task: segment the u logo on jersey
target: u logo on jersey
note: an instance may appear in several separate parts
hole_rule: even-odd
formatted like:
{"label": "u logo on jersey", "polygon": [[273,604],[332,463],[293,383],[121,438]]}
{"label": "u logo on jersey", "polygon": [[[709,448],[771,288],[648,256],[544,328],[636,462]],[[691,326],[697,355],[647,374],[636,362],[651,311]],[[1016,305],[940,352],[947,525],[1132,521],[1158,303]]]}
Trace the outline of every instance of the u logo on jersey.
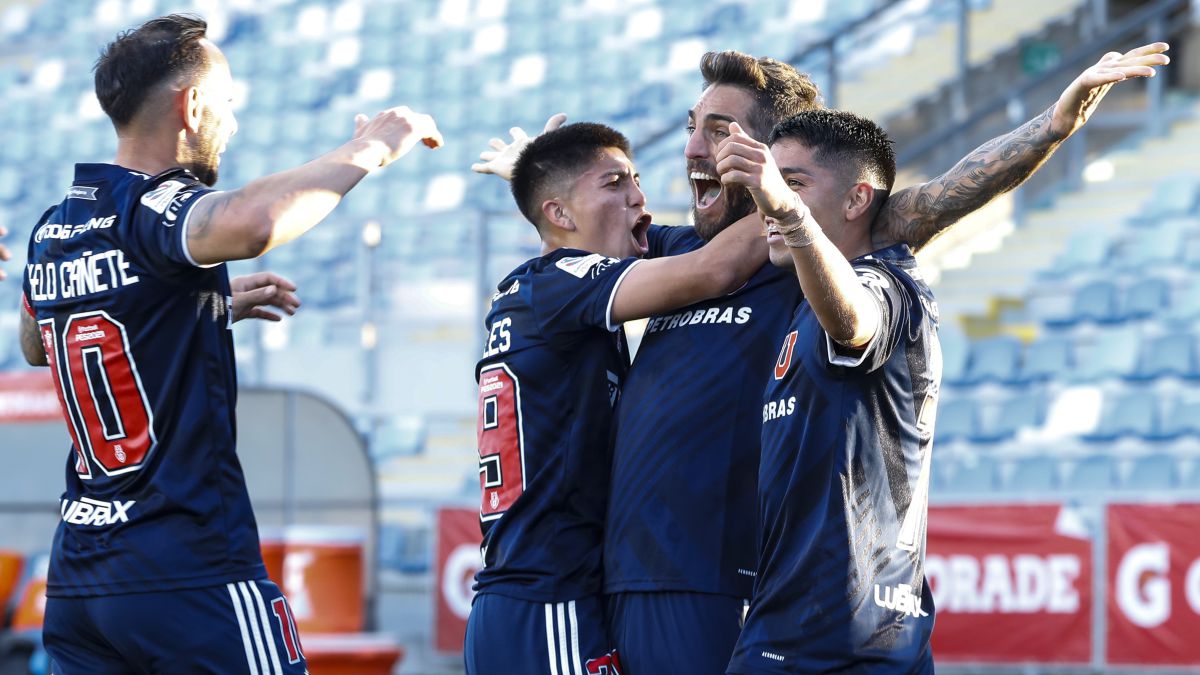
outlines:
{"label": "u logo on jersey", "polygon": [[791,331],[784,340],[782,348],[775,367],[774,376],[776,380],[782,380],[788,371],[790,367],[795,345],[798,337],[798,331]]}

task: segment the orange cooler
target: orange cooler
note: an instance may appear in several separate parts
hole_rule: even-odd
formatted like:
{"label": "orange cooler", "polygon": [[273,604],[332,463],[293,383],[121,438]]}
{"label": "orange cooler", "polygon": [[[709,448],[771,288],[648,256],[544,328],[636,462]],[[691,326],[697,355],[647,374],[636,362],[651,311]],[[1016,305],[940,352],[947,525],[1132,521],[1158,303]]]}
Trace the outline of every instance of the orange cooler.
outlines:
{"label": "orange cooler", "polygon": [[281,581],[303,642],[304,634],[331,633],[355,633],[362,630],[364,623],[364,548],[365,534],[360,528],[327,526],[293,526],[285,529]]}

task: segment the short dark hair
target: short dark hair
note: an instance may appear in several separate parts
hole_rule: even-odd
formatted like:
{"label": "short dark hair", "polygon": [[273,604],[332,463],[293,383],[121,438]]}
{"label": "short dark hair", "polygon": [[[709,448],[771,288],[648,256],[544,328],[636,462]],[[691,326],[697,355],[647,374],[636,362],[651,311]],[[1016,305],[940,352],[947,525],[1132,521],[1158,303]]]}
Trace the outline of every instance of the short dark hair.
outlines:
{"label": "short dark hair", "polygon": [[619,149],[632,160],[632,153],[628,139],[621,133],[603,124],[581,122],[566,125],[538,136],[521,153],[514,166],[510,188],[518,207],[525,218],[540,229],[542,222],[541,204],[559,184],[573,180],[586,171],[593,161],[607,148]]}
{"label": "short dark hair", "polygon": [[700,68],[705,88],[714,85],[727,85],[740,88],[752,94],[755,104],[746,123],[751,127],[746,130],[761,141],[776,124],[803,111],[821,107],[822,101],[819,89],[807,74],[799,72],[792,65],[767,57],[756,58],[742,52],[730,51],[708,52],[701,57]]}
{"label": "short dark hair", "polygon": [[207,23],[198,16],[186,14],[172,14],[151,20],[134,29],[120,33],[115,40],[103,48],[94,68],[95,92],[102,108],[118,129],[132,122],[152,90],[171,77],[194,72],[207,64],[207,56],[200,42],[206,35]]}
{"label": "short dark hair", "polygon": [[879,126],[870,120],[847,111],[826,109],[818,109],[799,113],[778,124],[771,132],[767,142],[771,145],[784,138],[795,139],[813,151],[814,160],[834,170],[852,172],[855,180],[866,179],[878,189],[890,191],[895,181],[896,163],[893,142]]}

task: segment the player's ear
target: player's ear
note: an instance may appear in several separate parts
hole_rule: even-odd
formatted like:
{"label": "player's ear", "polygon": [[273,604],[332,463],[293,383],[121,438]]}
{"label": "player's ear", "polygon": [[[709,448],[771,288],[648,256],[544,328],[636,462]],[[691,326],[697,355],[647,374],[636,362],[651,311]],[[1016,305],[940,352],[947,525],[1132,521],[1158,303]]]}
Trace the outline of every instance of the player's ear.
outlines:
{"label": "player's ear", "polygon": [[205,104],[204,95],[201,89],[196,86],[190,86],[184,88],[180,94],[183,108],[182,112],[185,129],[193,133],[198,132],[202,117],[203,109]]}
{"label": "player's ear", "polygon": [[854,185],[847,194],[845,208],[847,221],[853,221],[869,214],[875,195],[875,188],[867,183],[861,182]]}
{"label": "player's ear", "polygon": [[548,223],[554,227],[567,231],[575,231],[577,228],[573,221],[566,211],[565,205],[558,199],[545,200],[542,204],[542,212]]}

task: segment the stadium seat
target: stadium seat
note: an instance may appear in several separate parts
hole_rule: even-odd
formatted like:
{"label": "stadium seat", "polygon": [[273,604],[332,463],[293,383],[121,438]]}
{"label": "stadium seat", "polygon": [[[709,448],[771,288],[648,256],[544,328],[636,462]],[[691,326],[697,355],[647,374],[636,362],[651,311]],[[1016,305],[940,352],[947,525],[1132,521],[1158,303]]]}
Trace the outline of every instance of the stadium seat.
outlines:
{"label": "stadium seat", "polygon": [[1111,456],[1106,454],[1099,454],[1085,457],[1074,463],[1065,473],[1063,488],[1067,490],[1102,494],[1113,487],[1115,479],[1115,463]]}
{"label": "stadium seat", "polygon": [[1054,378],[1062,377],[1073,368],[1073,347],[1071,339],[1059,337],[1046,337],[1033,342],[1026,347],[1023,359],[1014,379],[1015,382],[1024,383],[1042,382]]}
{"label": "stadium seat", "polygon": [[1093,432],[1081,436],[1086,440],[1096,442],[1111,442],[1128,435],[1144,438],[1153,438],[1158,434],[1159,424],[1158,402],[1156,397],[1146,392],[1130,391],[1104,397],[1099,424]]}
{"label": "stadium seat", "polygon": [[1194,399],[1190,400],[1177,400],[1171,408],[1164,415],[1158,434],[1153,438],[1157,440],[1172,440],[1186,435],[1195,436],[1200,436],[1200,400]]}
{"label": "stadium seat", "polygon": [[1062,278],[1081,271],[1089,271],[1101,267],[1107,258],[1110,245],[1110,237],[1105,233],[1090,231],[1076,233],[1070,237],[1062,254],[1057,257],[1053,265],[1042,272],[1041,276],[1048,278]]}
{"label": "stadium seat", "polygon": [[1132,372],[1137,364],[1140,340],[1139,333],[1129,325],[1123,326],[1102,331],[1092,341],[1076,345],[1076,367],[1072,374],[1073,381],[1088,382],[1107,377],[1122,376]]}
{"label": "stadium seat", "polygon": [[1138,281],[1131,285],[1125,292],[1120,314],[1123,319],[1132,320],[1146,319],[1158,315],[1169,303],[1170,285],[1165,279],[1157,278],[1146,278]]}
{"label": "stadium seat", "polygon": [[1000,405],[998,413],[992,421],[979,426],[970,440],[977,443],[992,443],[1012,439],[1023,429],[1030,429],[1039,427],[1044,423],[1046,411],[1046,402],[1043,396],[1028,390],[1007,399]]}
{"label": "stadium seat", "polygon": [[1200,192],[1200,179],[1196,174],[1188,172],[1173,175],[1158,181],[1154,194],[1143,207],[1134,222],[1152,225],[1166,218],[1192,215]]}
{"label": "stadium seat", "polygon": [[966,384],[978,384],[986,381],[999,382],[1007,382],[1015,379],[1021,351],[1021,342],[1013,336],[1004,335],[973,342],[970,357],[962,381]]}
{"label": "stadium seat", "polygon": [[1169,376],[1191,378],[1200,376],[1200,370],[1197,365],[1195,338],[1191,333],[1177,333],[1173,332],[1143,341],[1142,351],[1136,369],[1125,377],[1129,379],[1143,381]]}
{"label": "stadium seat", "polygon": [[938,333],[943,359],[943,382],[950,385],[963,383],[969,351],[969,343],[966,337],[956,324],[942,324],[939,328]]}
{"label": "stadium seat", "polygon": [[1175,488],[1178,480],[1178,463],[1175,457],[1164,454],[1154,454],[1136,458],[1133,463],[1128,477],[1118,486],[1127,491],[1150,492]]}
{"label": "stadium seat", "polygon": [[1115,285],[1108,281],[1095,281],[1078,288],[1073,303],[1071,316],[1067,317],[1066,323],[1075,323],[1085,321],[1091,321],[1105,323],[1119,320],[1120,316],[1117,310],[1117,291]]}
{"label": "stadium seat", "polygon": [[[945,488],[946,492],[971,495],[994,492],[998,488],[997,473],[997,463],[995,459],[988,456],[973,455],[950,463],[952,469],[947,472]],[[934,462],[939,462],[938,458],[934,457]]]}
{"label": "stadium seat", "polygon": [[1013,460],[1011,473],[1004,482],[1004,489],[1008,492],[1036,492],[1045,493],[1053,490],[1059,486],[1059,466],[1057,460],[1044,455],[1034,455]]}
{"label": "stadium seat", "polygon": [[975,435],[978,425],[978,414],[975,401],[971,397],[962,396],[939,402],[935,430],[935,442],[942,443],[970,438]]}

